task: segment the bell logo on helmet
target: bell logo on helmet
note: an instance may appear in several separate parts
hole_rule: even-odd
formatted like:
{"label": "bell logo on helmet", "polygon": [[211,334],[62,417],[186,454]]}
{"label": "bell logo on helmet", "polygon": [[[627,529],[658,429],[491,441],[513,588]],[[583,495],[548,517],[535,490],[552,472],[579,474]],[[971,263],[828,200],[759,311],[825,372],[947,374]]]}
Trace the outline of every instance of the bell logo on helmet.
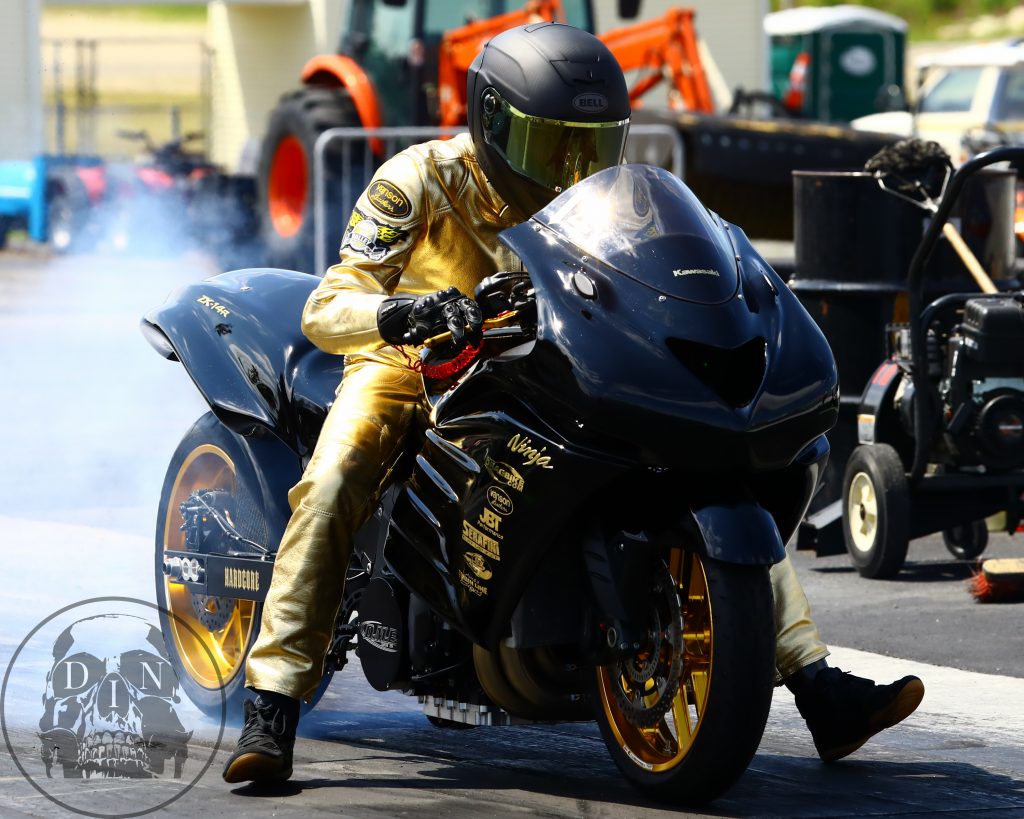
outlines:
{"label": "bell logo on helmet", "polygon": [[603,112],[608,106],[608,100],[603,94],[592,92],[587,92],[578,95],[572,99],[572,105],[575,109],[584,113],[595,114]]}

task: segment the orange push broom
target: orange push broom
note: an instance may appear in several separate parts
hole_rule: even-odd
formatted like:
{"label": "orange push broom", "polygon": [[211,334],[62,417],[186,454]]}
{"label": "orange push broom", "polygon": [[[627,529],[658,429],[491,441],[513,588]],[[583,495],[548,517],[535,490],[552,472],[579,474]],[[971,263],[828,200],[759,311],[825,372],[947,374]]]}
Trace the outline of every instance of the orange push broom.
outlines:
{"label": "orange push broom", "polygon": [[1024,558],[995,558],[983,561],[978,571],[967,582],[970,593],[979,603],[1000,603],[1024,601]]}

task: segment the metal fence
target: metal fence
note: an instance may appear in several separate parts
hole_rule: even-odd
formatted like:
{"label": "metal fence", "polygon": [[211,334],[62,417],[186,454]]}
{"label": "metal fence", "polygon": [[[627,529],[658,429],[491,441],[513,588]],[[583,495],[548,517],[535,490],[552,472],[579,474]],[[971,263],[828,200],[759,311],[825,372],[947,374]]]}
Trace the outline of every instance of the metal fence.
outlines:
{"label": "metal fence", "polygon": [[[389,157],[406,147],[426,140],[466,133],[466,128],[390,127],[374,129],[352,128],[336,128],[325,131],[318,138],[314,148],[314,199],[315,271],[321,273],[326,270],[331,244],[336,249],[342,237],[328,235],[332,214],[328,212],[327,149],[339,147],[338,155],[331,158],[344,183],[330,207],[346,219],[353,209],[359,195],[368,185],[377,167],[375,155]],[[663,166],[681,178],[684,174],[684,146],[680,133],[670,125],[631,125],[626,147],[626,161]]]}

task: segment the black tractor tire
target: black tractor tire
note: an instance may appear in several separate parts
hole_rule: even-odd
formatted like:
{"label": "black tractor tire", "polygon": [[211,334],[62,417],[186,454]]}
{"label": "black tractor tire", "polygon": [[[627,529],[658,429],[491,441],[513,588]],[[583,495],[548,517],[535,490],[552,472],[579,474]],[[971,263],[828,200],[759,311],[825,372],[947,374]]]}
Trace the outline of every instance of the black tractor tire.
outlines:
{"label": "black tractor tire", "polygon": [[[684,632],[704,636],[702,661],[705,676],[688,678],[684,658],[684,675],[677,694],[685,703],[682,707],[691,725],[688,738],[681,741],[678,727],[661,730],[661,737],[676,736],[675,747],[660,748],[645,741],[644,729],[637,727],[620,703],[614,685],[622,685],[606,667],[596,669],[595,716],[608,751],[628,782],[649,797],[677,804],[700,805],[718,797],[744,773],[755,753],[765,728],[773,692],[775,641],[772,592],[767,567],[725,563],[693,555],[695,578],[700,573],[706,580],[700,589],[691,584],[689,594],[680,591],[680,603],[707,612],[705,620],[687,621],[688,609],[681,610]],[[693,657],[691,643],[700,643],[701,637],[685,639],[687,657]],[[675,705],[662,719],[675,723]]]}
{"label": "black tractor tire", "polygon": [[84,183],[71,171],[53,173],[47,180],[46,193],[47,223],[47,239],[50,249],[57,254],[67,254],[86,251],[90,246],[89,226],[91,205]]}
{"label": "black tractor tire", "polygon": [[8,235],[11,228],[12,221],[10,217],[0,216],[0,252],[7,246]]}
{"label": "black tractor tire", "polygon": [[943,540],[946,547],[953,556],[962,560],[973,560],[982,554],[988,545],[989,535],[985,520],[979,520],[949,528],[943,531]]}
{"label": "black tractor tire", "polygon": [[859,445],[852,453],[845,470],[843,486],[843,529],[845,542],[851,561],[861,576],[874,579],[890,578],[898,574],[905,562],[908,549],[911,516],[909,491],[904,466],[896,450],[887,444]]}
{"label": "black tractor tire", "polygon": [[[267,528],[254,467],[238,437],[211,413],[204,414],[183,437],[169,463],[159,502],[155,542],[155,588],[161,628],[170,661],[182,690],[201,711],[217,719],[226,711],[228,721],[237,722],[241,715],[241,703],[245,696],[245,660],[259,632],[263,603],[238,599],[195,597],[185,585],[168,583],[163,570],[164,558],[183,547],[179,506],[192,492],[201,489],[229,489],[235,499],[237,527],[242,536],[264,545],[267,541]],[[323,694],[333,674],[328,672],[304,710],[312,709]],[[207,628],[220,622],[201,622],[198,613],[203,607],[213,619],[224,618],[227,623],[219,628]]]}
{"label": "black tractor tire", "polygon": [[[362,127],[354,103],[346,89],[317,86],[309,86],[285,94],[271,114],[266,134],[261,145],[258,173],[258,203],[261,237],[266,250],[267,262],[272,266],[322,275],[324,271],[315,269],[314,184],[314,147],[317,139],[326,130],[338,127]],[[336,143],[325,155],[327,205],[326,246],[328,263],[334,262],[349,213],[343,211],[345,198],[353,204],[364,186],[362,151],[353,151],[350,179],[341,180],[340,147]]]}

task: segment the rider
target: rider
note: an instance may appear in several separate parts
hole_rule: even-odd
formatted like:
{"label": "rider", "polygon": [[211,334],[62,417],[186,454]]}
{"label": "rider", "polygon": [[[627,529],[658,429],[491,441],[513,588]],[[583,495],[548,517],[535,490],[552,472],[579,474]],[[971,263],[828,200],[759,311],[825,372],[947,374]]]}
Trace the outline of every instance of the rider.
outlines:
{"label": "rider", "polygon": [[[621,162],[630,115],[629,98],[623,74],[611,52],[594,36],[564,24],[548,23],[513,28],[491,39],[467,74],[469,134],[413,146],[383,164],[357,203],[341,243],[339,263],[330,268],[305,305],[301,329],[323,351],[346,355],[344,377],[302,479],[288,494],[293,513],[279,548],[259,634],[247,662],[247,685],[259,696],[244,703],[245,728],[222,773],[227,782],[284,780],[290,776],[299,702],[317,689],[332,636],[355,532],[370,516],[384,475],[418,409],[423,385],[394,345],[415,344],[450,327],[471,332],[481,327],[481,311],[468,296],[479,281],[500,270],[522,270],[520,261],[496,239],[500,232],[525,220],[575,181]],[[828,652],[811,617],[805,596],[788,557],[771,569],[777,629],[777,681],[792,689],[821,757],[828,762],[852,752],[875,733],[899,722],[914,710],[924,693],[920,680],[910,676],[884,687],[829,667],[824,659]]]}

